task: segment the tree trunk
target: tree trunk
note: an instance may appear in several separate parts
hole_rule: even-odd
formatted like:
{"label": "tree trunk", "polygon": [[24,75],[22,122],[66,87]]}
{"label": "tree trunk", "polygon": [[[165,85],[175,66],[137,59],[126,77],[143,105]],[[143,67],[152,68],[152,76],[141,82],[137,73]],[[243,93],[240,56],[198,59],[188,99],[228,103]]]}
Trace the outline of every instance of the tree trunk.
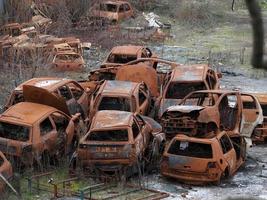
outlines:
{"label": "tree trunk", "polygon": [[251,23],[253,31],[253,49],[251,63],[253,67],[258,68],[262,68],[267,69],[267,63],[264,59],[264,29],[261,11],[260,7],[257,0],[245,0],[251,19]]}

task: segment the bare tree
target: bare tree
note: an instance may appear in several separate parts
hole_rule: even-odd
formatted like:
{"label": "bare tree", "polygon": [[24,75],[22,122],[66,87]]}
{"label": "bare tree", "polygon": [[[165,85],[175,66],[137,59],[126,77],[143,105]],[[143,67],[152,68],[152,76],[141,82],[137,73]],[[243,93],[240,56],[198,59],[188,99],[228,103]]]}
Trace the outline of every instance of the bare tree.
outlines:
{"label": "bare tree", "polygon": [[249,12],[251,19],[251,23],[253,31],[253,49],[251,63],[253,67],[258,68],[262,68],[267,69],[267,60],[264,59],[264,48],[265,44],[264,39],[264,29],[261,11],[261,9],[259,5],[257,0],[245,0],[247,8]]}

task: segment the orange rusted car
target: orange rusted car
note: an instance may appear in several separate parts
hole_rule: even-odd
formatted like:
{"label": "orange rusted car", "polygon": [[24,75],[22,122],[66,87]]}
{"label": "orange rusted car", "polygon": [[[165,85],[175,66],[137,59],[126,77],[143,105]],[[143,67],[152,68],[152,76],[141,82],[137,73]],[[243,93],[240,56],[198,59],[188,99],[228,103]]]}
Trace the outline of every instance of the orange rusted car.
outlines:
{"label": "orange rusted car", "polygon": [[90,111],[91,119],[97,111],[104,110],[117,110],[130,112],[137,113],[144,115],[148,114],[150,107],[150,93],[147,87],[144,83],[139,83],[124,81],[114,81],[105,81],[94,93],[91,98]]}
{"label": "orange rusted car", "polygon": [[161,164],[161,173],[163,176],[175,178],[182,182],[192,184],[199,184],[212,183],[219,184],[222,179],[232,176],[244,162],[246,157],[246,143],[243,137],[236,135],[229,138],[226,132],[224,131],[212,137],[203,138],[189,137],[185,135],[178,135],[173,138],[166,148],[164,152]]}
{"label": "orange rusted car", "polygon": [[77,152],[77,160],[84,169],[92,172],[98,170],[102,172],[112,172],[119,171],[127,174],[136,172],[138,165],[147,161],[147,164],[152,163],[152,159],[159,154],[161,147],[165,140],[165,134],[161,132],[161,126],[151,118],[136,115],[130,112],[120,111],[106,111],[98,111],[93,120],[89,132],[80,140]]}
{"label": "orange rusted car", "polygon": [[[100,67],[102,68],[111,67],[118,67],[123,65],[127,63],[135,60],[139,58],[147,58],[156,57],[148,47],[140,46],[128,45],[124,45],[126,46],[117,46],[112,48],[112,49],[105,60],[101,65]],[[151,61],[143,61],[152,66],[153,66],[154,63],[153,60]]]}
{"label": "orange rusted car", "polygon": [[184,97],[188,94],[193,91],[202,90],[206,90],[219,89],[219,78],[217,73],[206,64],[197,64],[193,65],[182,65],[177,67],[173,69],[172,73],[165,77],[165,80],[163,81],[162,92],[158,100],[157,106],[158,112],[156,118],[160,119],[162,115],[168,107],[179,104]]}
{"label": "orange rusted car", "polygon": [[[0,150],[0,173],[3,177],[3,178],[7,180],[7,181],[11,179],[13,175],[13,172],[11,164],[6,158],[2,152]],[[4,190],[6,184],[4,180],[3,181],[1,177],[0,178],[0,192]],[[1,193],[0,196],[1,198]]]}
{"label": "orange rusted car", "polygon": [[[81,113],[83,118],[86,118],[88,115],[89,103],[89,91],[83,88],[79,83],[75,81],[70,79],[49,77],[43,77],[41,78],[34,78],[27,81],[23,83],[16,88],[14,90],[11,94],[5,106],[5,110],[6,109],[15,104],[19,102],[25,101],[24,93],[28,93],[28,101],[34,102],[47,105],[56,107],[62,110],[60,107],[66,107],[64,112],[69,115],[79,113]],[[27,89],[22,90],[25,86]]]}
{"label": "orange rusted car", "polygon": [[185,134],[191,136],[204,136],[208,133],[216,134],[219,130],[227,130],[229,135],[239,134],[241,132],[240,128],[242,123],[242,105],[241,94],[237,91],[211,90],[203,90],[194,92],[193,92],[186,96],[179,105],[172,106],[167,109],[163,114],[161,118],[161,124],[165,133],[167,137],[171,138],[178,133]]}
{"label": "orange rusted car", "polygon": [[49,158],[53,158],[60,159],[62,156],[72,154],[80,136],[79,128],[79,113],[71,117],[53,107],[29,102],[21,102],[11,107],[2,114],[0,116],[0,149],[5,155],[15,160],[17,164],[21,164],[26,166],[30,166],[34,163],[47,163]]}
{"label": "orange rusted car", "polygon": [[83,57],[79,54],[71,51],[63,51],[55,54],[50,64],[51,68],[58,70],[79,70],[83,69],[85,64]]}
{"label": "orange rusted car", "polygon": [[90,17],[94,19],[101,19],[109,21],[111,23],[115,24],[124,19],[126,19],[134,16],[134,12],[132,7],[130,3],[126,1],[120,1],[111,0],[107,1],[103,1],[99,3],[94,4],[92,8],[90,10]]}

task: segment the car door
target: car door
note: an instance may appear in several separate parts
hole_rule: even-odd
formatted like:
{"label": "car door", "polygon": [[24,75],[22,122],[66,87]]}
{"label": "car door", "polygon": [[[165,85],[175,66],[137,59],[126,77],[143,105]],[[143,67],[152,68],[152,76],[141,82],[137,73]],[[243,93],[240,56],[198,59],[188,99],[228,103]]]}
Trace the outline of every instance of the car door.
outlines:
{"label": "car door", "polygon": [[135,147],[135,152],[137,157],[140,156],[141,156],[142,152],[144,147],[143,136],[141,133],[139,125],[137,121],[138,120],[133,120],[132,126],[131,129],[132,127],[132,131]]}
{"label": "car door", "polygon": [[[71,147],[74,137],[75,129],[75,125],[73,119],[71,119],[60,112],[56,111],[57,112],[53,112],[50,116],[54,123],[56,127],[57,133],[57,143],[56,145],[62,149],[64,148],[64,151],[61,152],[63,152],[70,152],[72,147]],[[75,117],[76,116],[72,117],[75,118]]]}
{"label": "car door", "polygon": [[118,9],[118,21],[119,21],[125,18],[125,13],[124,6],[125,5],[121,4]]}
{"label": "car door", "polygon": [[132,10],[129,4],[128,3],[124,3],[123,6],[124,6],[124,10],[125,14],[124,13],[125,16],[123,17],[127,18],[131,17],[133,15]]}
{"label": "car door", "polygon": [[229,175],[233,173],[235,169],[236,163],[236,156],[235,151],[231,142],[229,138],[225,133],[219,140],[220,142],[221,147],[223,154],[224,159],[227,163],[229,170]]}
{"label": "car door", "polygon": [[81,113],[83,118],[86,118],[88,116],[89,102],[89,96],[87,92],[78,84],[74,82],[67,84],[71,92],[73,97],[76,101],[77,102],[77,106],[80,108],[82,113]]}
{"label": "car door", "polygon": [[73,115],[77,113],[82,113],[80,114],[84,115],[83,110],[82,111],[81,107],[76,100],[72,95],[70,88],[66,85],[64,85],[58,88],[58,92],[61,97],[63,97],[66,102],[67,108],[68,106],[69,112],[72,116]]}
{"label": "car door", "polygon": [[55,125],[51,118],[48,116],[39,123],[39,127],[41,140],[42,144],[44,150],[48,150],[49,152],[53,152],[55,149],[56,148],[57,132]]}
{"label": "car door", "polygon": [[148,146],[150,140],[152,129],[144,120],[138,113],[136,116],[136,119],[140,128],[140,133],[141,131],[143,143],[145,148]]}
{"label": "car door", "polygon": [[138,93],[138,112],[143,115],[146,115],[148,112],[150,104],[149,93],[148,89],[145,84],[143,84],[139,86]]}
{"label": "car door", "polygon": [[257,98],[255,96],[248,94],[241,94],[241,96],[243,107],[243,126],[241,131],[242,135],[246,136],[247,137],[251,137],[251,135],[258,124],[262,124],[263,122],[263,116],[262,109],[259,103]]}

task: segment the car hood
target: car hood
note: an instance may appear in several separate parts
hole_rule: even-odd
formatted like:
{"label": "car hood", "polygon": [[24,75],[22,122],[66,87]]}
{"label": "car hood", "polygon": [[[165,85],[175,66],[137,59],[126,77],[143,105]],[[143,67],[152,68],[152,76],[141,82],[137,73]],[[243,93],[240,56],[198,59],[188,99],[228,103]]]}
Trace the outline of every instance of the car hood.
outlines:
{"label": "car hood", "polygon": [[177,105],[181,102],[182,99],[163,99],[160,105],[158,116],[160,118],[167,109],[172,106]]}
{"label": "car hood", "polygon": [[24,85],[23,88],[23,94],[25,101],[30,102],[37,103],[53,107],[61,111],[70,116],[70,113],[68,107],[64,98],[57,96],[53,94],[47,90],[43,88],[33,86],[29,85]]}
{"label": "car hood", "polygon": [[178,111],[184,113],[190,113],[192,111],[199,111],[204,109],[206,107],[201,106],[197,106],[185,105],[175,105],[177,106],[172,106],[168,108],[167,108],[166,112]]}

